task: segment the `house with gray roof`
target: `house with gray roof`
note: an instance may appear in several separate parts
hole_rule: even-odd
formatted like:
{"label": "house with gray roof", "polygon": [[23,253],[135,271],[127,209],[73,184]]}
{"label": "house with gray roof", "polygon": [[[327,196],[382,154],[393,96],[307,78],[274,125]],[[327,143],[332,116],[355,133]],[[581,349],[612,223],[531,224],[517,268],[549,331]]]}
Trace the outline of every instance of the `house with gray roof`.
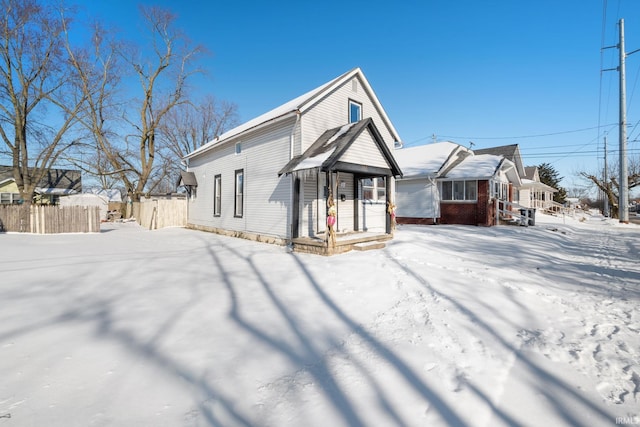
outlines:
{"label": "house with gray roof", "polygon": [[[371,240],[373,247],[392,237],[392,219],[388,203],[394,200],[395,181],[402,173],[393,155],[394,145],[400,141],[399,135],[362,71],[357,67],[304,94],[219,136],[186,156],[187,169],[179,179],[188,190],[188,227],[273,243],[291,245],[294,250],[325,254],[334,254],[360,247]],[[336,239],[330,241],[331,231],[335,232]]]}
{"label": "house with gray roof", "polygon": [[395,151],[395,156],[404,174],[396,182],[397,223],[402,224],[432,224],[495,225],[496,217],[497,201],[509,203],[513,202],[514,189],[521,185],[517,164],[502,155],[485,153],[480,153],[451,142],[438,142],[421,146],[402,148]]}
{"label": "house with gray roof", "polygon": [[[74,170],[52,168],[46,172],[43,178],[39,181],[35,191],[35,203],[57,204],[60,196],[79,193],[82,189],[82,177],[80,171]],[[6,166],[0,165],[0,203],[5,204],[19,203],[20,199],[19,191],[14,179],[12,166]]]}

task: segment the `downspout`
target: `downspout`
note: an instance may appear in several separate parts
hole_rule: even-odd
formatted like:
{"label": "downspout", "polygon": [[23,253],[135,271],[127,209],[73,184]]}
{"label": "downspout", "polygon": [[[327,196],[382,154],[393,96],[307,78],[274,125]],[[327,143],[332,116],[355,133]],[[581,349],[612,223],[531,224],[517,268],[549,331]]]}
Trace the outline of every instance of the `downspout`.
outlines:
{"label": "downspout", "polygon": [[[289,237],[287,246],[289,246],[292,250],[292,241],[294,232],[293,227],[294,227],[293,220],[293,209],[298,207],[294,207],[294,192],[296,191],[295,186],[295,173],[290,173],[290,185],[291,189],[290,194],[290,200],[289,205],[291,208],[290,212]],[[296,119],[294,124],[290,136],[290,147],[289,160],[293,159],[294,155],[295,133],[299,123],[301,115],[299,109],[296,112]]]}
{"label": "downspout", "polygon": [[[190,208],[189,210],[190,204],[190,192],[187,192],[186,203],[186,226],[188,229],[189,221],[189,216]],[[187,158],[182,160],[182,163],[185,165],[187,173],[189,170],[189,158]]]}

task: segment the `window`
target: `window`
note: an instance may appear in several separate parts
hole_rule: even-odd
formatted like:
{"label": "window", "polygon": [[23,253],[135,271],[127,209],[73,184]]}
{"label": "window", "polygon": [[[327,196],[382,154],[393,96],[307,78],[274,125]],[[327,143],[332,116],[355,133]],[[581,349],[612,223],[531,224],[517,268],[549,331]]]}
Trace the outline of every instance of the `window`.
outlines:
{"label": "window", "polygon": [[243,208],[244,186],[244,173],[242,169],[235,171],[235,189],[234,194],[235,194],[234,217],[243,217]]}
{"label": "window", "polygon": [[384,177],[377,177],[375,178],[366,178],[361,180],[362,192],[362,199],[372,202],[386,202],[386,185]]}
{"label": "window", "polygon": [[441,200],[446,201],[477,201],[477,180],[470,180],[468,181],[441,181]]}
{"label": "window", "polygon": [[453,199],[456,200],[465,200],[464,196],[465,194],[464,187],[465,189],[465,181],[453,181]]}
{"label": "window", "polygon": [[235,154],[237,155],[241,153],[242,151],[242,146],[241,142],[239,142],[235,144]]}
{"label": "window", "polygon": [[216,175],[214,178],[214,192],[213,196],[214,200],[214,208],[213,210],[214,216],[219,217],[221,214],[221,175]]}
{"label": "window", "polygon": [[362,106],[361,104],[351,100],[349,100],[349,123],[359,122],[362,118]]}
{"label": "window", "polygon": [[15,204],[19,203],[20,199],[20,194],[18,193],[0,193],[0,204]]}
{"label": "window", "polygon": [[509,184],[507,183],[503,183],[498,181],[494,181],[493,188],[494,188],[494,192],[492,196],[500,200],[508,200],[509,194]]}
{"label": "window", "polygon": [[477,200],[477,181],[466,181],[465,188],[465,200]]}

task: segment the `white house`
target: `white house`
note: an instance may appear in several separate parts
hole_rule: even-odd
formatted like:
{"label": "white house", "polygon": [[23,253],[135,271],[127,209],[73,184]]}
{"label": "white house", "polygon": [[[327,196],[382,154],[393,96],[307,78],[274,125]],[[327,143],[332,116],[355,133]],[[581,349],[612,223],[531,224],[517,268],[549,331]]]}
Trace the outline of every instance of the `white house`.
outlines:
{"label": "white house", "polygon": [[525,176],[523,179],[523,184],[519,192],[519,204],[528,207],[539,209],[545,209],[552,210],[557,207],[553,199],[553,196],[558,190],[541,182],[540,180],[538,167],[534,166],[530,167],[525,167]]}
{"label": "white house", "polygon": [[350,245],[338,245],[331,248],[326,238],[327,222],[327,200],[334,199],[337,213],[336,230],[339,235],[361,235],[375,233],[388,238],[391,232],[387,201],[393,200],[394,180],[401,172],[392,154],[394,145],[400,138],[362,71],[356,68],[305,94],[227,132],[186,156],[187,170],[181,178],[190,193],[188,220],[189,227],[281,244],[291,243],[295,249],[328,254],[351,249]]}

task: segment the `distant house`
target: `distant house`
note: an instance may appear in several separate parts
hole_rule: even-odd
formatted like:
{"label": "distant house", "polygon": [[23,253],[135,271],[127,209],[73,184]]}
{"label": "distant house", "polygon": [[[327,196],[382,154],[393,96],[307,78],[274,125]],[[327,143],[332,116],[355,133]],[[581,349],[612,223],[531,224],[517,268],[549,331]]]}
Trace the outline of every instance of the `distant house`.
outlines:
{"label": "distant house", "polygon": [[[35,191],[34,202],[42,204],[57,204],[60,196],[78,193],[82,190],[82,183],[80,171],[64,169],[50,169],[38,184]],[[13,176],[13,168],[10,166],[4,166],[0,165],[0,203],[5,204],[13,204],[21,202],[18,187]]]}
{"label": "distant house", "polygon": [[108,216],[109,202],[107,196],[90,193],[76,193],[64,197],[60,197],[58,204],[61,206],[85,206],[83,207],[95,206],[99,208],[100,214],[100,220],[106,220]]}
{"label": "distant house", "polygon": [[495,225],[496,213],[496,201],[513,202],[514,188],[520,187],[521,182],[517,164],[501,155],[481,154],[451,142],[440,142],[432,144],[395,150],[395,154],[404,176],[396,182],[397,222],[403,224],[437,224]]}
{"label": "distant house", "polygon": [[556,208],[553,196],[558,190],[541,182],[539,176],[539,172],[538,167],[525,167],[525,176],[522,181],[522,185],[519,191],[519,199],[518,203],[527,207],[539,209],[553,210]]}
{"label": "distant house", "polygon": [[336,220],[334,228],[338,235],[365,237],[365,232],[376,233],[382,238],[391,238],[391,221],[386,202],[394,199],[394,178],[402,174],[393,156],[393,147],[400,139],[394,127],[362,71],[356,68],[307,93],[229,131],[186,156],[188,167],[180,179],[189,194],[188,225],[195,228],[281,244],[290,243],[294,249],[326,254],[341,252],[352,248],[340,242],[333,248],[327,239],[328,200],[335,201]]}

